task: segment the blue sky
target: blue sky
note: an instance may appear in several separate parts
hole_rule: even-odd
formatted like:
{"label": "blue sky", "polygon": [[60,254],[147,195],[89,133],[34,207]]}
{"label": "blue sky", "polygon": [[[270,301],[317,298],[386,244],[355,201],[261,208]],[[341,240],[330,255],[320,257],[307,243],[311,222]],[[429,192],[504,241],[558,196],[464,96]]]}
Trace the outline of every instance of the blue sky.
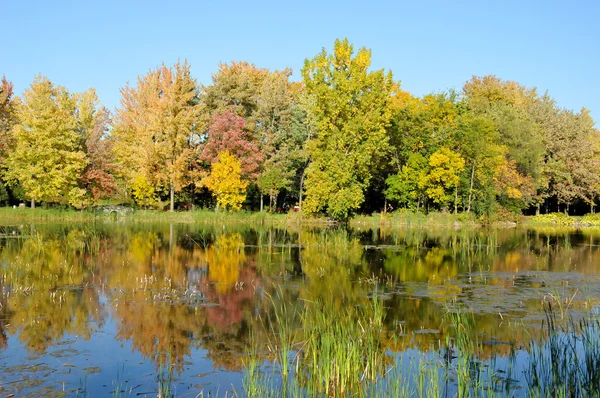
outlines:
{"label": "blue sky", "polygon": [[296,81],[305,58],[312,58],[324,47],[330,51],[335,39],[347,37],[357,47],[372,48],[372,67],[390,69],[403,88],[416,95],[453,88],[458,89],[472,76],[490,74],[550,93],[561,106],[578,111],[583,106],[591,110],[596,121],[600,120],[600,1],[411,1],[380,2],[376,1],[189,1],[48,1],[4,0],[0,12],[3,28],[3,44],[0,53],[0,72],[15,84],[16,94],[21,94],[40,73],[73,92],[95,87],[103,104],[112,109],[119,105],[121,87],[164,62],[169,65],[181,58],[190,61],[193,75],[203,84],[209,84],[220,62],[248,61],[270,69],[293,68]]}

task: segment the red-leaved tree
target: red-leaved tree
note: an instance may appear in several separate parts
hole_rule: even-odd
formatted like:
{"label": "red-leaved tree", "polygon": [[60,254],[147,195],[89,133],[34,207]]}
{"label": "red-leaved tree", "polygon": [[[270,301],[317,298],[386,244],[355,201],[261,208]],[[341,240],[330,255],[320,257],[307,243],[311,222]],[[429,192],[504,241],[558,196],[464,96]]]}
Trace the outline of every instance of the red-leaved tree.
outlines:
{"label": "red-leaved tree", "polygon": [[259,176],[259,169],[264,159],[264,155],[260,152],[259,142],[253,134],[245,129],[246,124],[245,119],[230,111],[226,111],[222,113],[213,115],[211,119],[208,138],[204,146],[201,159],[212,164],[218,160],[218,154],[224,151],[228,151],[234,155],[241,163],[242,176],[247,179],[254,180]]}
{"label": "red-leaved tree", "polygon": [[93,122],[93,126],[86,140],[86,144],[88,164],[82,175],[82,181],[87,191],[91,194],[94,201],[114,195],[117,190],[116,182],[113,174],[116,168],[115,162],[112,153],[113,140],[108,134],[108,127],[111,122],[110,112],[103,106],[96,114]]}

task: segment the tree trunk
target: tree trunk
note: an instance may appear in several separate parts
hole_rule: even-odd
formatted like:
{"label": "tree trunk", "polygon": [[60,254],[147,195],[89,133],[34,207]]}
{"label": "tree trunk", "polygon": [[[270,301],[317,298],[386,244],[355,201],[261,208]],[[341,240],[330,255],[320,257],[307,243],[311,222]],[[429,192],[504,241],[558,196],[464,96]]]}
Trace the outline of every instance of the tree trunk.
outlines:
{"label": "tree trunk", "polygon": [[263,212],[264,204],[264,194],[262,190],[260,192],[260,210],[261,214]]}
{"label": "tree trunk", "polygon": [[455,192],[454,209],[454,214],[457,214],[458,198],[458,189],[459,188],[455,187]]}
{"label": "tree trunk", "polygon": [[35,204],[35,200],[33,197],[31,200],[31,208],[34,209],[35,209],[36,203]]}
{"label": "tree trunk", "polygon": [[536,208],[536,216],[540,215],[540,205],[539,202]]}
{"label": "tree trunk", "polygon": [[386,214],[387,212],[387,198],[384,198],[384,205],[383,214]]}
{"label": "tree trunk", "polygon": [[569,213],[569,203],[567,203],[565,207],[565,215],[568,215]]}
{"label": "tree trunk", "polygon": [[172,183],[170,185],[170,212],[173,212],[174,210],[174,187]]}
{"label": "tree trunk", "polygon": [[304,169],[301,175],[300,182],[299,199],[299,203],[298,205],[301,211],[302,208],[303,196],[303,185],[305,173]]}
{"label": "tree trunk", "polygon": [[275,208],[275,212],[277,209],[277,204],[276,195],[275,195],[272,193],[270,193],[270,212],[273,213]]}
{"label": "tree trunk", "polygon": [[473,164],[472,169],[471,175],[469,192],[468,201],[467,213],[470,213],[471,207],[472,197],[472,193],[474,181],[474,178],[475,164]]}

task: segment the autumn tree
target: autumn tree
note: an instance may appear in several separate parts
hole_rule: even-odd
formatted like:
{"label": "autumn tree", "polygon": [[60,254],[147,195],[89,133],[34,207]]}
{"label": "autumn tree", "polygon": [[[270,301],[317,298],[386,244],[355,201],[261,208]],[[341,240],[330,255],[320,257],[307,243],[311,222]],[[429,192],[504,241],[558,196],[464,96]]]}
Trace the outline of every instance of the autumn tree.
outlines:
{"label": "autumn tree", "polygon": [[418,184],[424,189],[426,194],[433,202],[441,205],[445,205],[451,201],[453,192],[455,212],[457,211],[457,190],[460,182],[459,175],[464,169],[464,160],[460,155],[446,147],[442,147],[430,156],[429,161],[429,172]]}
{"label": "autumn tree", "polygon": [[409,93],[404,91],[398,91],[396,95],[392,98],[392,115],[388,129],[389,141],[390,165],[393,169],[392,172],[400,172],[403,165],[405,165],[412,154],[422,151],[428,141],[424,125],[422,115],[426,106],[422,99],[413,96]]}
{"label": "autumn tree", "polygon": [[570,204],[577,200],[581,200],[589,205],[592,211],[598,194],[600,154],[599,149],[600,139],[598,130],[594,128],[594,123],[586,109],[582,109],[579,113],[559,108],[554,100],[546,94],[533,104],[530,111],[542,134],[545,148],[543,176],[547,183],[542,193],[543,197],[555,197],[559,205],[566,204],[565,211],[567,211]]}
{"label": "autumn tree", "polygon": [[203,114],[207,122],[216,114],[231,112],[243,118],[247,124],[246,129],[253,133],[256,129],[256,115],[259,105],[258,99],[266,77],[270,72],[266,69],[258,68],[253,64],[246,62],[230,62],[232,64],[220,63],[218,72],[212,76],[212,84],[207,86],[202,86],[202,101],[205,107]]}
{"label": "autumn tree", "polygon": [[199,138],[200,131],[198,127],[201,107],[198,102],[198,94],[195,79],[191,77],[189,64],[177,62],[173,67],[162,66],[150,72],[142,78],[138,78],[137,87],[126,86],[122,90],[121,108],[116,111],[114,137],[114,150],[120,165],[121,175],[128,181],[130,188],[140,181],[161,187],[169,192],[170,210],[174,211],[174,193],[192,182],[188,177],[188,172]]}
{"label": "autumn tree", "polygon": [[[432,203],[442,206],[447,205],[447,200],[435,200],[426,191],[432,194],[433,190],[427,179],[429,174],[432,169],[429,163],[430,158],[444,147],[448,150],[455,147],[460,124],[462,109],[456,93],[452,92],[426,95],[422,98],[416,98],[403,91],[397,91],[392,99],[393,116],[388,130],[390,142],[389,151],[389,164],[382,167],[382,172],[387,174],[384,193],[387,199],[398,203],[409,208],[419,210],[426,203]],[[437,189],[446,190],[437,183]]]}
{"label": "autumn tree", "polygon": [[519,109],[524,109],[532,105],[536,100],[537,96],[537,92],[535,88],[529,89],[518,83],[513,81],[504,81],[493,75],[489,75],[481,77],[475,75],[463,85],[463,93],[471,109],[476,113],[483,113],[498,105],[507,105]]}
{"label": "autumn tree", "polygon": [[542,130],[532,114],[531,109],[539,100],[536,90],[527,88],[515,82],[502,80],[494,76],[474,77],[464,84],[463,91],[464,99],[473,115],[489,120],[498,132],[496,144],[505,147],[506,159],[498,164],[510,165],[519,176],[519,180],[526,181],[533,181],[535,185],[533,192],[528,188],[520,192],[526,194],[521,197],[515,210],[528,207],[532,204],[538,204],[544,199],[542,194],[547,188],[548,180],[544,174],[544,160],[545,156],[544,135]]}
{"label": "autumn tree", "polygon": [[246,124],[245,119],[237,115],[230,111],[226,111],[221,114],[216,114],[212,117],[209,129],[208,138],[204,145],[202,150],[201,159],[212,164],[220,158],[220,154],[225,151],[236,157],[241,165],[241,172],[242,177],[248,180],[254,180],[258,177],[260,165],[264,157],[260,151],[259,143],[255,136],[245,128]]}
{"label": "autumn tree", "polygon": [[91,120],[88,134],[86,134],[85,147],[88,162],[81,177],[82,184],[92,201],[96,202],[100,199],[113,196],[117,191],[117,185],[114,175],[117,169],[113,154],[113,140],[108,131],[111,120],[110,112],[104,107],[97,109]]}
{"label": "autumn tree", "polygon": [[298,172],[304,165],[304,158],[303,147],[307,137],[307,130],[304,123],[306,115],[301,105],[298,101],[300,86],[289,82],[289,74],[292,72],[287,70],[282,73],[277,72],[267,75],[261,88],[256,116],[257,124],[257,131],[261,145],[261,151],[265,158],[261,166],[261,173],[258,179],[258,185],[263,193],[269,194],[269,206],[271,211],[275,205],[278,194],[284,189],[291,190]]}
{"label": "autumn tree", "polygon": [[[4,76],[0,82],[0,167],[2,167],[5,158],[13,142],[12,137],[10,133],[15,120],[13,92],[13,85]],[[0,176],[0,203],[9,199],[6,184]]]}
{"label": "autumn tree", "polygon": [[79,129],[77,98],[69,93],[64,87],[56,86],[45,77],[38,76],[23,96],[23,100],[16,104],[16,113],[19,123],[14,125],[11,133],[15,143],[6,161],[6,179],[13,184],[19,182],[34,207],[36,199],[47,202],[69,202],[75,204],[81,200],[81,191],[78,185],[79,176],[86,165],[86,155],[83,149],[83,137]]}
{"label": "autumn tree", "polygon": [[217,210],[220,208],[226,209],[239,210],[245,198],[245,190],[248,184],[247,182],[241,179],[242,165],[230,151],[221,151],[218,156],[218,160],[212,164],[210,175],[203,180],[203,184],[211,191],[216,198],[217,202]]}
{"label": "autumn tree", "polygon": [[328,54],[325,50],[311,60],[306,60],[302,73],[308,96],[314,97],[314,103],[310,110],[317,122],[317,135],[306,143],[311,155],[311,162],[307,169],[305,209],[309,212],[325,210],[335,219],[346,220],[360,206],[364,199],[364,191],[368,185],[377,156],[384,152],[387,144],[386,128],[390,118],[388,103],[394,84],[391,73],[386,74],[383,70],[369,72],[371,55],[369,50],[362,48],[354,55],[353,46],[346,40],[336,40],[332,54]]}
{"label": "autumn tree", "polygon": [[475,115],[470,112],[466,112],[460,116],[459,124],[454,137],[454,141],[457,151],[465,161],[466,183],[465,197],[466,213],[472,212],[473,202],[477,202],[478,213],[491,209],[493,203],[496,199],[496,193],[493,189],[494,170],[497,168],[496,163],[502,160],[498,158],[504,158],[506,153],[506,147],[499,144],[499,134],[497,128],[491,120],[485,117]]}
{"label": "autumn tree", "polygon": [[[205,105],[204,119],[210,121],[219,115],[231,113],[245,120],[243,129],[247,132],[246,139],[258,142],[261,155],[257,175],[250,180],[256,183],[261,192],[269,195],[271,205],[273,205],[279,192],[284,189],[291,189],[299,169],[304,163],[300,161],[302,144],[305,139],[295,123],[300,113],[295,100],[299,85],[290,82],[291,70],[271,71],[246,62],[233,62],[229,64],[219,64],[219,70],[212,78],[212,85],[203,87],[202,100]],[[208,130],[208,140],[213,142],[221,138],[217,137],[211,138],[211,129]],[[236,156],[244,164],[243,156],[239,152]],[[263,194],[261,194],[261,211],[263,207]],[[212,157],[216,156],[217,151],[212,151]]]}
{"label": "autumn tree", "polygon": [[6,153],[11,141],[10,131],[15,121],[15,115],[13,93],[13,84],[10,82],[3,76],[3,77],[0,83],[0,163],[6,154]]}

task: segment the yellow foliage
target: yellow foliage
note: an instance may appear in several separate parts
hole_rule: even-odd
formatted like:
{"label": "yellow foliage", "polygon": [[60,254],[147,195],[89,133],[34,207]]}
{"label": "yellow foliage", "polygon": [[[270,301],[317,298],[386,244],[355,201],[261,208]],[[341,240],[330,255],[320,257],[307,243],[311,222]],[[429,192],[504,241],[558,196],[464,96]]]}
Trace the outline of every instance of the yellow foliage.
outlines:
{"label": "yellow foliage", "polygon": [[487,108],[494,103],[504,103],[519,108],[524,108],[532,104],[537,96],[536,88],[529,89],[513,81],[504,81],[493,75],[480,77],[476,76],[464,84],[463,91],[469,104],[473,109],[478,110]]}
{"label": "yellow foliage", "polygon": [[143,206],[148,206],[153,205],[156,201],[154,186],[150,182],[145,176],[141,174],[137,174],[134,179],[132,189],[132,194],[134,198],[137,203]]}
{"label": "yellow foliage", "polygon": [[441,204],[449,200],[449,196],[447,190],[457,187],[460,181],[459,175],[463,171],[465,163],[464,159],[457,153],[445,147],[443,147],[429,157],[429,164],[431,168],[428,174],[422,178],[419,182],[420,187],[425,189],[427,196],[437,203]]}
{"label": "yellow foliage", "polygon": [[533,182],[531,178],[523,175],[517,171],[515,162],[502,157],[501,160],[494,170],[494,177],[493,179],[497,190],[504,194],[511,199],[522,199],[525,195],[529,195],[533,194]]}
{"label": "yellow foliage", "polygon": [[206,262],[208,263],[209,276],[209,280],[216,283],[217,292],[224,293],[231,289],[239,279],[239,273],[246,259],[244,248],[244,243],[242,237],[238,232],[233,234],[225,234],[217,236],[215,244],[207,249],[205,253]]}
{"label": "yellow foliage", "polygon": [[210,175],[204,179],[203,183],[213,194],[217,200],[217,206],[228,209],[237,210],[241,209],[241,205],[245,199],[245,190],[248,184],[247,182],[241,180],[241,163],[228,151],[222,151],[218,157],[219,160],[212,165]]}

